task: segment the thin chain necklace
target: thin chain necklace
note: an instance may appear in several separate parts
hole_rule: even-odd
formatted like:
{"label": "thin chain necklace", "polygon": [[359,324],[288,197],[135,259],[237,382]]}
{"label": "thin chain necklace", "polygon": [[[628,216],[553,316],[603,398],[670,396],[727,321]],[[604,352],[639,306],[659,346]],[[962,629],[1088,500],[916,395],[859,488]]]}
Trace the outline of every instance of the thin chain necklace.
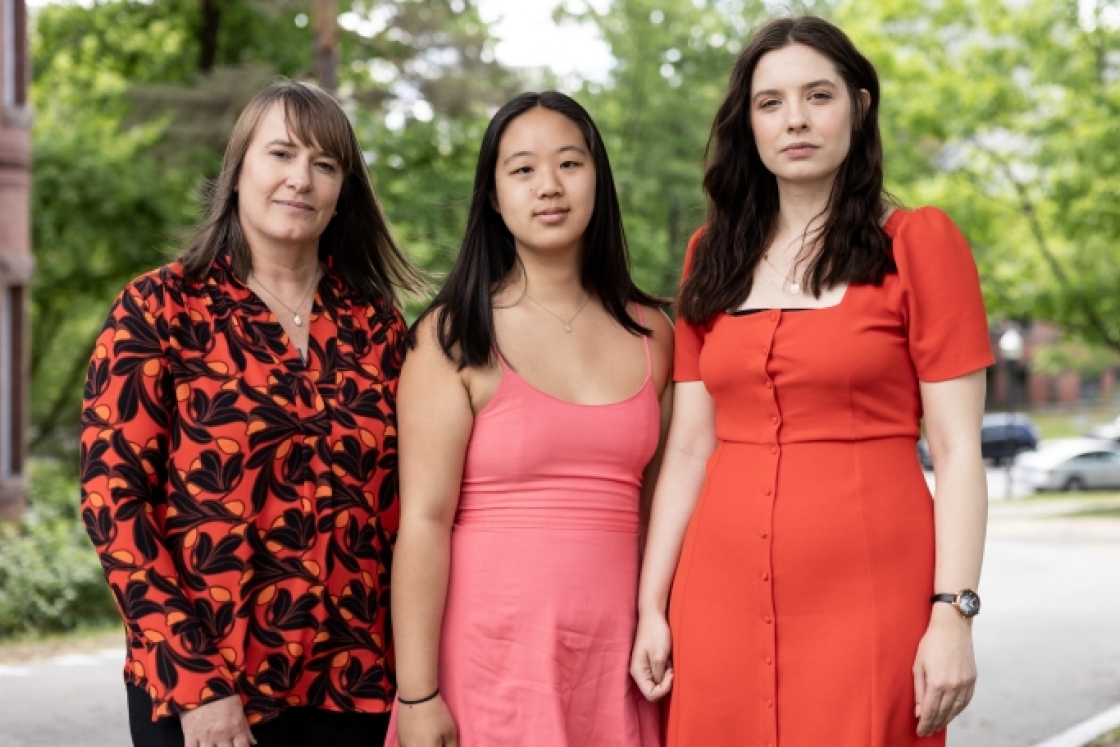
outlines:
{"label": "thin chain necklace", "polygon": [[259,277],[250,272],[250,278],[255,280],[260,287],[268,293],[271,297],[292,314],[294,323],[297,327],[302,326],[303,320],[298,311],[303,305],[312,291],[317,285],[320,278],[320,271],[317,267],[313,280],[294,309],[289,306],[264,284]]}
{"label": "thin chain necklace", "polygon": [[[801,290],[801,285],[796,280],[796,276],[792,275],[788,272],[783,274],[780,269],[771,262],[768,258],[768,253],[764,253],[761,258],[783,277],[782,289],[790,295],[799,295]],[[791,267],[791,272],[796,270],[796,262]]]}
{"label": "thin chain necklace", "polygon": [[591,297],[590,293],[587,295],[577,311],[571,318],[567,320],[548,309],[529,295],[527,288],[524,292],[525,297],[541,309],[563,323],[565,333],[572,333],[571,324],[579,315],[587,305]]}

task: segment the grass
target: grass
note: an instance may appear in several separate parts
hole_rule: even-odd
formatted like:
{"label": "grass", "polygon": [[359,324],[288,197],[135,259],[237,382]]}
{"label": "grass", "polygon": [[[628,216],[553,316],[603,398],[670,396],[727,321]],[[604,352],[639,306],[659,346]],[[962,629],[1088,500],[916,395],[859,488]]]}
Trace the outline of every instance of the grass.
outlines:
{"label": "grass", "polygon": [[1113,419],[1119,414],[1116,407],[1087,406],[1058,411],[1043,410],[1025,413],[1038,425],[1042,439],[1064,438],[1084,436],[1090,427],[1101,424]]}
{"label": "grass", "polygon": [[82,653],[120,646],[123,651],[125,645],[123,628],[121,624],[83,626],[74,631],[45,633],[31,632],[0,638],[0,665],[13,664],[42,659],[65,653]]}
{"label": "grass", "polygon": [[1084,747],[1120,747],[1120,727],[1110,732],[1095,739]]}

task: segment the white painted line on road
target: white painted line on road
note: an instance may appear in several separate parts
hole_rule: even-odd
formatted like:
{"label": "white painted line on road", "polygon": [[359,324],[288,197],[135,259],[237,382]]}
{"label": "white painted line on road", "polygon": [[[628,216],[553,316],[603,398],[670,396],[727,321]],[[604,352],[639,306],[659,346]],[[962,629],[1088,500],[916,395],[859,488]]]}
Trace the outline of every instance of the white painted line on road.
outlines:
{"label": "white painted line on road", "polygon": [[102,663],[107,660],[116,659],[123,661],[124,656],[121,649],[107,649],[91,654],[71,654],[59,656],[51,659],[44,663],[59,666],[82,666],[97,665]]}
{"label": "white painted line on road", "polygon": [[32,670],[28,667],[22,667],[6,665],[0,665],[0,676],[6,676],[23,677],[30,676]]}
{"label": "white painted line on road", "polygon": [[1082,747],[1089,742],[1107,732],[1120,726],[1120,705],[1117,705],[1035,746],[1036,747]]}

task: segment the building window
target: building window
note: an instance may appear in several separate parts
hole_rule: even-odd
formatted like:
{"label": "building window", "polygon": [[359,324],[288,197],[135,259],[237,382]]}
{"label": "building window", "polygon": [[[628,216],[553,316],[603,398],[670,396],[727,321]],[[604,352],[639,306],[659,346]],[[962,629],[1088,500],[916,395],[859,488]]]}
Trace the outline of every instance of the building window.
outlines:
{"label": "building window", "polygon": [[0,478],[16,477],[22,474],[24,458],[23,408],[24,404],[23,352],[24,340],[24,288],[20,286],[5,286],[0,297]]}

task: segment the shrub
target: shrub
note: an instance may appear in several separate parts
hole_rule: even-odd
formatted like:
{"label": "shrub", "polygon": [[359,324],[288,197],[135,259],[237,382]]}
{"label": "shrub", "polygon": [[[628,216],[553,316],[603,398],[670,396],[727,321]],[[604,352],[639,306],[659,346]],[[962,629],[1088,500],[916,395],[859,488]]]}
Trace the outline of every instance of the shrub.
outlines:
{"label": "shrub", "polygon": [[79,489],[77,477],[62,464],[34,461],[30,466],[29,510],[17,524],[0,524],[0,638],[18,633],[63,631],[120,620],[98,560],[79,518]]}

